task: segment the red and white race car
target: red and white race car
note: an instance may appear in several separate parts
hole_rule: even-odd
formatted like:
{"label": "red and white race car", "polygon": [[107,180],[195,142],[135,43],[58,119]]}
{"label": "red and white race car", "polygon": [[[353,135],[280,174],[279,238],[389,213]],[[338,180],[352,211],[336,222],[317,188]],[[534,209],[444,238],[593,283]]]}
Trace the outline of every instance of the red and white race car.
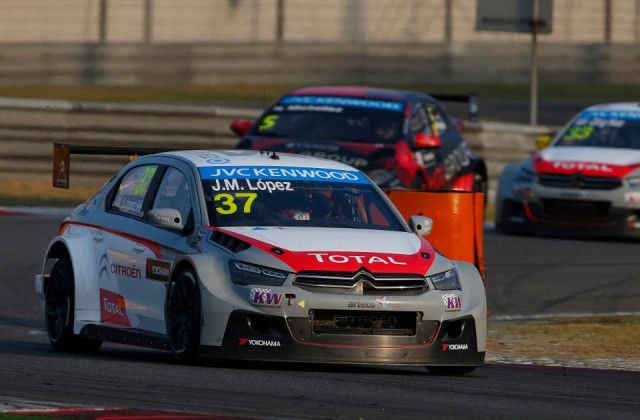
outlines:
{"label": "red and white race car", "polygon": [[[95,195],[66,218],[45,253],[42,271],[36,277],[36,290],[44,306],[47,331],[53,348],[62,351],[97,351],[104,340],[171,350],[180,361],[192,362],[200,356],[235,359],[424,366],[434,373],[464,374],[483,364],[486,346],[487,312],[483,279],[474,264],[446,259],[423,237],[431,232],[432,221],[423,215],[410,217],[407,223],[386,195],[360,171],[338,162],[299,155],[236,150],[193,150],[148,154],[129,163]],[[54,160],[55,185],[67,186],[69,146],[59,145],[61,157]]]}
{"label": "red and white race car", "polygon": [[523,233],[540,232],[557,234],[640,237],[640,103],[614,103],[594,106],[579,113],[558,133],[549,146],[539,151],[531,158],[523,162],[506,166],[499,179],[496,206],[496,227],[507,233]]}

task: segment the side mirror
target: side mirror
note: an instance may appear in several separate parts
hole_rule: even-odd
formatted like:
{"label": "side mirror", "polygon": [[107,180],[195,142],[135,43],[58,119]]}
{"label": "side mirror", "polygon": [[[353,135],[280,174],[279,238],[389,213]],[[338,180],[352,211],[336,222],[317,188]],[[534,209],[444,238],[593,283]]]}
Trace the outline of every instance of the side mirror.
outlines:
{"label": "side mirror", "polygon": [[415,215],[410,217],[409,221],[409,225],[412,231],[418,235],[422,237],[430,234],[433,226],[433,220],[428,217],[424,216]]}
{"label": "side mirror", "polygon": [[153,209],[149,211],[149,220],[152,225],[158,227],[163,228],[174,231],[182,232],[184,228],[184,222],[179,211],[175,209],[171,208],[161,208],[157,209]]}
{"label": "side mirror", "polygon": [[536,137],[535,142],[536,146],[536,150],[541,150],[547,147],[548,147],[552,140],[551,136],[547,135],[541,135]]}
{"label": "side mirror", "polygon": [[240,119],[239,119],[232,121],[232,122],[230,126],[231,130],[236,134],[240,136],[242,136],[248,132],[252,125],[252,121],[248,120]]}
{"label": "side mirror", "polygon": [[442,142],[440,138],[436,136],[422,133],[417,133],[415,136],[415,146],[418,148],[438,148],[442,146]]}

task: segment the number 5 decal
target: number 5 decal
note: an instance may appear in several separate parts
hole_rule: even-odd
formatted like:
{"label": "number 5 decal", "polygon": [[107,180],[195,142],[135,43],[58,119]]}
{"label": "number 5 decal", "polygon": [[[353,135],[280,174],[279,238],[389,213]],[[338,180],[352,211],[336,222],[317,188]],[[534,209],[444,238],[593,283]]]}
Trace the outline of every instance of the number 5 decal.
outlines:
{"label": "number 5 decal", "polygon": [[216,206],[216,211],[221,214],[235,214],[238,210],[238,206],[235,202],[235,198],[247,198],[242,209],[243,213],[250,213],[252,205],[257,196],[257,193],[244,193],[238,192],[233,194],[225,193],[220,193],[214,196],[214,202],[220,202],[220,206]]}

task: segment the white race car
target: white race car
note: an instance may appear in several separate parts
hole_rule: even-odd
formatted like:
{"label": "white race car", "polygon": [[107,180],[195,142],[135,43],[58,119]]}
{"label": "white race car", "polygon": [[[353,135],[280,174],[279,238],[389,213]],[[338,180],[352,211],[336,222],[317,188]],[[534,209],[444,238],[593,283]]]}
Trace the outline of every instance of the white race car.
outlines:
{"label": "white race car", "polygon": [[550,145],[523,162],[506,166],[499,179],[496,206],[496,226],[506,233],[540,233],[609,236],[640,237],[640,104],[636,102],[598,105],[585,109],[569,122],[557,135]]}
{"label": "white race car", "polygon": [[129,163],[91,199],[77,208],[62,223],[59,235],[52,240],[46,252],[42,272],[36,276],[36,290],[44,306],[48,336],[54,349],[62,351],[98,351],[103,340],[171,350],[178,360],[192,363],[200,356],[252,360],[391,365],[423,365],[433,373],[464,374],[483,364],[486,349],[487,315],[484,283],[475,265],[442,257],[423,237],[431,231],[431,220],[423,216],[412,216],[408,226],[390,200],[360,171],[338,162],[299,155],[218,150],[214,151],[176,151],[146,155]]}

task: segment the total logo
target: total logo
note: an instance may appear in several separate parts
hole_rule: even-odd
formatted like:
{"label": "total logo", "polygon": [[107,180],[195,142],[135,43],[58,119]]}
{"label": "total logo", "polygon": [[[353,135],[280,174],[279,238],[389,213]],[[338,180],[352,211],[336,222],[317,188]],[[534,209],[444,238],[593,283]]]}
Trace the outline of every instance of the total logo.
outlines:
{"label": "total logo", "polygon": [[465,351],[469,349],[468,344],[444,344],[443,342],[442,346],[442,350],[443,352],[450,351]]}
{"label": "total logo", "polygon": [[239,346],[246,346],[244,345],[263,347],[281,347],[281,342],[277,340],[265,340],[257,339],[239,338]]}
{"label": "total logo", "polygon": [[129,327],[131,326],[131,324],[126,311],[126,305],[124,297],[119,294],[104,289],[100,289],[101,309],[101,321],[109,323]]}
{"label": "total logo", "polygon": [[307,255],[315,257],[317,262],[323,263],[326,262],[330,262],[338,264],[343,264],[351,262],[356,262],[359,264],[374,264],[397,265],[405,265],[408,263],[401,261],[397,261],[391,256],[381,256],[349,255],[345,255],[322,253],[308,253]]}
{"label": "total logo", "polygon": [[613,172],[612,168],[604,164],[583,162],[564,162],[553,162],[553,169],[559,169],[569,171],[587,171],[608,172]]}

